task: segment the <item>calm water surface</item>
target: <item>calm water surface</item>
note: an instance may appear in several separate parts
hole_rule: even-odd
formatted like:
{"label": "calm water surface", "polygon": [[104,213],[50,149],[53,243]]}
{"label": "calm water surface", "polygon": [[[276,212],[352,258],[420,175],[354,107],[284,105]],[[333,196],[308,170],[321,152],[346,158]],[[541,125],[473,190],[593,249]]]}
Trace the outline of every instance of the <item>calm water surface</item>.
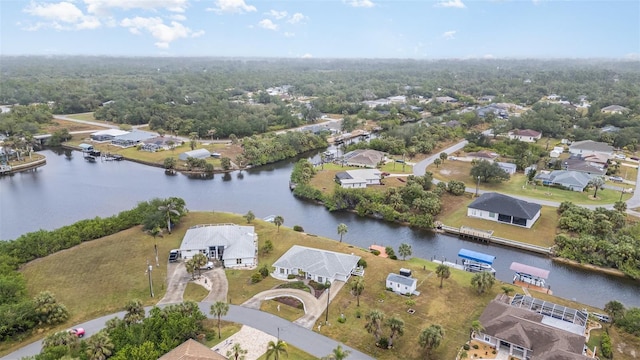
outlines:
{"label": "calm water surface", "polygon": [[59,155],[51,151],[42,151],[47,158],[47,165],[36,170],[0,178],[0,240],[14,239],[24,233],[44,229],[51,230],[86,218],[110,216],[156,197],[164,198],[172,196],[183,198],[190,210],[231,212],[243,214],[251,209],[260,219],[273,214],[284,216],[286,226],[300,225],[309,233],[337,239],[337,224],[346,223],[349,232],[343,237],[345,242],[366,248],[372,244],[397,247],[402,243],[411,244],[414,256],[430,259],[434,257],[455,259],[460,247],[496,255],[495,266],[499,280],[511,282],[512,273],[508,268],[513,261],[551,270],[548,282],[555,295],[600,307],[610,300],[616,299],[628,306],[640,306],[640,282],[605,275],[555,263],[546,258],[497,246],[488,246],[448,236],[360,217],[350,213],[330,213],[322,206],[297,200],[288,189],[288,180],[294,161],[287,161],[253,170],[223,175],[215,175],[213,179],[192,179],[184,175],[167,176],[162,169],[145,166],[126,161],[87,163],[78,151]]}

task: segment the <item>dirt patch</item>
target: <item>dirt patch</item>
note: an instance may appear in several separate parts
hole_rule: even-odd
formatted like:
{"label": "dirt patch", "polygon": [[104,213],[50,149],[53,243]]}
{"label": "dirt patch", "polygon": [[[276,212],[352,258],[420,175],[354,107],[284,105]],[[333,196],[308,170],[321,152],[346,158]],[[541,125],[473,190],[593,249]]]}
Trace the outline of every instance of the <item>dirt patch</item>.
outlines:
{"label": "dirt patch", "polygon": [[439,171],[440,174],[445,175],[449,175],[452,173],[450,172],[452,171],[443,169]]}
{"label": "dirt patch", "polygon": [[295,298],[291,297],[279,297],[274,299],[272,299],[285,305],[286,305],[299,309],[303,309],[303,303],[299,300]]}

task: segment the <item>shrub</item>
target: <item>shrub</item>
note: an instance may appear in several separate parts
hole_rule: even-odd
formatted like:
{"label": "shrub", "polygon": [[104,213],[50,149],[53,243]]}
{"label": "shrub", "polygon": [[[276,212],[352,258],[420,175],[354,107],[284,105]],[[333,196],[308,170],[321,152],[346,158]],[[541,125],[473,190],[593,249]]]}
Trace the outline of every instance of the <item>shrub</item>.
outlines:
{"label": "shrub", "polygon": [[397,260],[398,258],[394,253],[393,255],[389,255],[389,258],[392,260]]}
{"label": "shrub", "polygon": [[479,346],[476,344],[475,343],[472,347],[475,349],[479,349]]}
{"label": "shrub", "polygon": [[612,356],[612,347],[611,340],[608,334],[607,333],[603,333],[601,341],[601,352],[604,357],[611,358]]}
{"label": "shrub", "polygon": [[340,323],[345,323],[346,321],[346,317],[342,316],[340,316],[337,321]]}
{"label": "shrub", "polygon": [[385,337],[381,337],[377,344],[380,348],[387,349],[389,345],[388,339]]}
{"label": "shrub", "polygon": [[294,225],[293,230],[297,232],[304,232],[304,231],[303,227],[298,225]]}
{"label": "shrub", "polygon": [[269,269],[267,265],[266,264],[262,266],[258,271],[262,276],[264,278],[266,278],[269,274]]}
{"label": "shrub", "polygon": [[289,274],[287,277],[287,279],[292,279],[296,278],[296,275],[292,274]]}
{"label": "shrub", "polygon": [[255,284],[256,283],[260,282],[263,278],[262,274],[259,272],[255,272],[251,277],[251,283]]}
{"label": "shrub", "polygon": [[357,265],[360,267],[365,268],[367,267],[367,263],[366,260],[365,260],[361,258],[358,262]]}
{"label": "shrub", "polygon": [[470,345],[467,343],[466,342],[463,346],[463,349],[466,351],[470,350]]}
{"label": "shrub", "polygon": [[407,299],[409,300],[406,300],[405,304],[410,307],[415,305],[416,303],[416,301],[412,299]]}
{"label": "shrub", "polygon": [[376,256],[380,255],[380,251],[378,250],[371,250],[371,253],[375,255]]}
{"label": "shrub", "polygon": [[385,251],[389,258],[393,258],[391,257],[395,256],[395,252],[393,248],[394,247],[388,246],[385,249]]}

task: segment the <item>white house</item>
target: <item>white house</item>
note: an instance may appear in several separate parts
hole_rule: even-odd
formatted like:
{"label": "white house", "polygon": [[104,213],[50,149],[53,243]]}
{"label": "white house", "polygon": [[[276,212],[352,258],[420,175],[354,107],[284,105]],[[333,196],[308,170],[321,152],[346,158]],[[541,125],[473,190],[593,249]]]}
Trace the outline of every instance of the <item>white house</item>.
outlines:
{"label": "white house", "polygon": [[189,157],[194,158],[200,159],[207,158],[211,156],[211,153],[206,149],[196,149],[194,150],[188,151],[180,154],[179,156],[179,160],[186,161]]}
{"label": "white house", "polygon": [[569,152],[573,155],[577,155],[581,157],[585,157],[589,155],[600,154],[606,156],[610,159],[613,155],[614,151],[614,148],[606,143],[602,142],[598,142],[590,140],[585,140],[572,143],[569,147]]}
{"label": "white house", "polygon": [[204,254],[209,258],[216,259],[222,261],[223,265],[228,268],[251,267],[257,265],[257,244],[258,239],[253,226],[241,226],[234,224],[209,224],[207,225],[199,225],[189,228],[185,234],[179,249],[182,259],[189,259],[198,253]]}
{"label": "white house", "polygon": [[500,162],[496,162],[501,169],[510,175],[512,175],[516,173],[517,168],[516,164],[510,163]]}
{"label": "white house", "polygon": [[342,188],[364,188],[368,185],[377,185],[381,184],[381,172],[377,169],[360,169],[356,170],[350,170],[342,172],[336,173],[335,178],[336,182],[340,184]]}
{"label": "white house", "polygon": [[393,273],[389,273],[386,279],[386,288],[390,289],[396,293],[404,295],[409,294],[415,294],[417,285],[417,280],[418,279]]}
{"label": "white house", "polygon": [[484,193],[469,205],[467,216],[519,226],[527,228],[531,228],[540,216],[541,212],[541,205],[528,202],[497,193]]}
{"label": "white house", "polygon": [[272,265],[275,269],[272,275],[277,278],[287,279],[290,275],[301,276],[306,279],[313,280],[319,283],[332,282],[335,280],[346,282],[357,267],[360,257],[352,254],[347,254],[302,246],[294,245]]}
{"label": "white house", "polygon": [[513,140],[514,139],[530,143],[535,142],[540,139],[541,139],[542,135],[540,132],[534,130],[528,129],[524,129],[526,130],[514,130],[509,132],[508,134],[509,138]]}

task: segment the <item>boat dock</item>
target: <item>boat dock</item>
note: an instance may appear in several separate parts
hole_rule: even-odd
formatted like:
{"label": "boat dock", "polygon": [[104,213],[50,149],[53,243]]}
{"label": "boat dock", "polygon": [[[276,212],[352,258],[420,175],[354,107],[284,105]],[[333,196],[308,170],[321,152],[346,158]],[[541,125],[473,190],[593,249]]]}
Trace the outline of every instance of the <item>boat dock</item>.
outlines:
{"label": "boat dock", "polygon": [[464,239],[474,240],[490,244],[496,244],[528,251],[535,253],[549,256],[553,255],[553,251],[551,247],[544,247],[525,243],[509,239],[494,236],[492,230],[482,230],[464,226],[458,228],[442,224],[438,224],[436,229],[443,232],[459,236]]}

